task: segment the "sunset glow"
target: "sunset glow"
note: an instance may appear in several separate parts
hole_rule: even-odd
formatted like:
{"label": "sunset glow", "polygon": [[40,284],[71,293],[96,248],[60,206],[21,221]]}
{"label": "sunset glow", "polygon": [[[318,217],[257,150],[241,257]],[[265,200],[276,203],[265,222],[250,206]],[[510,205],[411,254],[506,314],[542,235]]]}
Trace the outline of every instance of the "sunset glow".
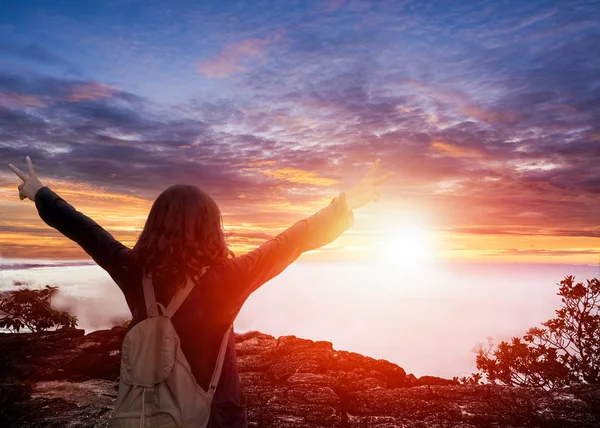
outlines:
{"label": "sunset glow", "polygon": [[19,180],[7,166],[9,162],[24,168],[25,155],[31,156],[41,181],[128,246],[134,245],[154,199],[171,184],[192,183],[211,193],[221,209],[230,245],[237,255],[246,252],[320,209],[341,192],[349,190],[378,156],[382,159],[381,172],[395,171],[397,176],[382,185],[380,202],[357,210],[353,227],[332,244],[300,256],[310,260],[383,260],[408,270],[444,260],[597,264],[600,169],[597,63],[598,9],[582,1],[567,9],[548,3],[490,3],[483,9],[476,3],[339,1],[259,6],[245,1],[169,7],[151,1],[135,11],[126,4],[97,4],[92,14],[86,9],[39,3],[39,13],[23,14],[18,7],[4,6],[0,15],[0,160],[0,257],[89,258],[78,246],[41,222],[32,203],[18,200]]}

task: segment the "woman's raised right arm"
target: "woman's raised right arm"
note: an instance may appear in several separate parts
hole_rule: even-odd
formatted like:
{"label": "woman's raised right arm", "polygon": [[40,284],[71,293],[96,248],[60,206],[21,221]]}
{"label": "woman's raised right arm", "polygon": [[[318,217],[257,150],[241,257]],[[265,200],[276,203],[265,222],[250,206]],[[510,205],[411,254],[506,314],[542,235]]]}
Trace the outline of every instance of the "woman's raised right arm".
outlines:
{"label": "woman's raised right arm", "polygon": [[228,260],[226,280],[223,286],[224,298],[228,301],[224,304],[237,314],[239,310],[250,294],[268,281],[276,276],[300,256],[303,252],[319,248],[333,241],[354,223],[353,212],[346,206],[346,192],[341,192],[337,197],[333,198],[329,205],[308,217],[297,222],[287,229],[248,253]]}
{"label": "woman's raised right arm", "polygon": [[380,191],[375,187],[393,176],[394,171],[376,179],[374,173],[381,160],[377,159],[362,179],[348,192],[342,192],[330,202],[330,204],[314,214],[297,222],[289,228],[248,253],[228,260],[227,270],[229,279],[223,286],[224,298],[228,301],[224,303],[236,314],[252,292],[280,273],[290,264],[298,258],[303,252],[319,248],[333,241],[354,223],[353,209],[360,207],[372,200],[377,201]]}

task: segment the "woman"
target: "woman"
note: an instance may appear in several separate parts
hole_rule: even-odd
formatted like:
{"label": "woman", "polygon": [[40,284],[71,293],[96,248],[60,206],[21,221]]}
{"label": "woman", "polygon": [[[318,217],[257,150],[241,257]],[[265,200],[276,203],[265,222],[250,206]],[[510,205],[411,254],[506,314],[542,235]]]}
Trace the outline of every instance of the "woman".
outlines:
{"label": "woman", "polygon": [[[153,204],[143,230],[133,249],[126,247],[90,218],[79,212],[37,178],[31,159],[27,155],[28,175],[10,163],[9,167],[24,181],[18,187],[21,200],[28,198],[33,201],[43,221],[80,245],[100,267],[106,270],[123,292],[133,317],[129,329],[147,317],[142,288],[142,270],[151,272],[157,302],[167,306],[173,296],[186,283],[188,275],[197,284],[171,319],[180,340],[182,350],[199,385],[206,391],[209,385],[222,338],[235,319],[242,306],[252,292],[280,273],[304,252],[318,248],[332,242],[354,223],[353,210],[379,198],[377,186],[393,176],[393,172],[379,178],[373,177],[381,159],[377,159],[357,185],[347,192],[342,192],[320,211],[302,220],[247,254],[235,257],[224,239],[221,213],[215,201],[205,192],[193,185],[174,185],[162,192]],[[246,399],[240,388],[235,352],[234,334],[230,334],[221,376],[212,403],[209,427],[247,427]]]}

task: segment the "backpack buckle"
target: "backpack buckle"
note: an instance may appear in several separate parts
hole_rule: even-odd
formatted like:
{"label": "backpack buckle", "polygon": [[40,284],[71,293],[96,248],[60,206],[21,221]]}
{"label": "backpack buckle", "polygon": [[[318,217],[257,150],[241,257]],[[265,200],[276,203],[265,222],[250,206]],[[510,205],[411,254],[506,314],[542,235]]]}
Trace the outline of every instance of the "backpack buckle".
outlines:
{"label": "backpack buckle", "polygon": [[152,389],[144,389],[144,402],[149,403],[153,403],[154,401],[154,388],[150,388]]}

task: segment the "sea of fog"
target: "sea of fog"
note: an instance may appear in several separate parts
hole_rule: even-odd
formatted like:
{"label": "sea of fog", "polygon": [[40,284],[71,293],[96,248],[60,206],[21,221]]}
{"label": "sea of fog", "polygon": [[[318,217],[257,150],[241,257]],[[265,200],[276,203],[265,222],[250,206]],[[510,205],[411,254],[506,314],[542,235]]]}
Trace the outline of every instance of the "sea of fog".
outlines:
{"label": "sea of fog", "polygon": [[[352,351],[376,358],[386,359],[401,366],[409,373],[447,377],[469,374],[476,370],[473,346],[491,336],[497,341],[523,334],[527,329],[552,317],[560,304],[557,283],[567,275],[573,275],[580,281],[600,276],[598,266],[537,264],[433,263],[415,271],[387,263],[333,262],[317,262],[297,260],[279,275],[265,284],[248,299],[233,326],[237,332],[256,330],[275,336],[290,335],[309,339],[330,341],[335,349]],[[57,309],[68,310],[79,317],[79,327],[89,332],[110,327],[120,320],[131,317],[120,290],[105,271],[90,262],[56,262],[8,259],[0,259],[0,292],[15,289],[14,281],[27,282],[31,287],[40,288],[47,284],[60,286],[61,293],[52,303]]]}

